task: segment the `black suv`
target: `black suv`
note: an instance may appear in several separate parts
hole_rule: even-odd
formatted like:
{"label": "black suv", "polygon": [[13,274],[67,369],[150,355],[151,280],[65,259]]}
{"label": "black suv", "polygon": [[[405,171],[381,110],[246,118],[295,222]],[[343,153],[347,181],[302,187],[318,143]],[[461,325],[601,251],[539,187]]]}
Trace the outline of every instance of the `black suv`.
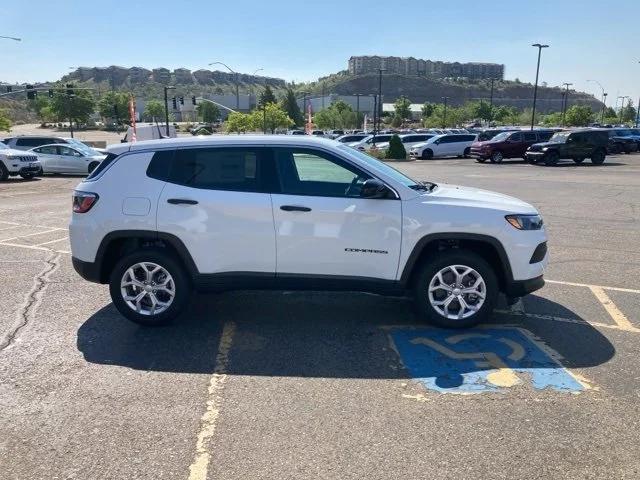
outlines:
{"label": "black suv", "polygon": [[581,129],[582,130],[566,131],[555,133],[547,142],[534,144],[526,150],[526,160],[530,163],[543,163],[549,166],[556,165],[560,159],[572,159],[575,163],[579,163],[583,162],[585,158],[590,158],[592,163],[598,165],[604,162],[607,152],[607,148],[609,140],[609,133],[605,130]]}
{"label": "black suv", "polygon": [[609,136],[609,153],[614,154],[618,154],[623,152],[627,154],[638,150],[640,146],[640,137],[630,129],[617,128],[615,129],[608,130]]}

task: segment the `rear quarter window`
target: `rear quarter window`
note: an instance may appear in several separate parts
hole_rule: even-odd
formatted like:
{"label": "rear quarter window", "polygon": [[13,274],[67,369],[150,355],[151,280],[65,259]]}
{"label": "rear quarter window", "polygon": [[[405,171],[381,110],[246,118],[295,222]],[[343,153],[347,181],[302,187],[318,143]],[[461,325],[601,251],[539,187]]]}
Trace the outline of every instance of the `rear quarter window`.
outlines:
{"label": "rear quarter window", "polygon": [[150,162],[146,172],[148,177],[164,181],[168,181],[171,169],[171,165],[174,155],[174,150],[166,150],[164,151],[159,151],[154,154]]}
{"label": "rear quarter window", "polygon": [[84,181],[89,181],[93,180],[99,176],[110,164],[112,164],[119,155],[113,153],[109,153],[106,157],[91,173]]}

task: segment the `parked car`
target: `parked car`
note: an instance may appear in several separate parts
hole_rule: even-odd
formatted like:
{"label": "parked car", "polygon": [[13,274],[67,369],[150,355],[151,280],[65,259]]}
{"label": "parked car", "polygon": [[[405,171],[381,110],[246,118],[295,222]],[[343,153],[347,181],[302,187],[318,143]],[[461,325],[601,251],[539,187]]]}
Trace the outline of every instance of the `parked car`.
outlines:
{"label": "parked car", "polygon": [[25,179],[30,179],[39,174],[41,170],[41,165],[37,156],[31,153],[20,150],[13,149],[0,141],[0,181],[4,181],[10,176],[20,176]]}
{"label": "parked car", "polygon": [[409,154],[412,158],[427,160],[432,158],[447,157],[453,157],[451,156],[461,157],[469,155],[471,146],[477,137],[475,134],[445,134],[434,136],[425,142],[415,145],[410,149]]}
{"label": "parked car", "polygon": [[515,158],[524,159],[527,149],[534,144],[548,141],[553,136],[554,132],[550,130],[534,130],[532,131],[513,131],[501,132],[489,140],[485,141],[477,141],[472,144],[471,149],[470,156],[482,163],[489,159],[492,163],[500,163],[505,159]]}
{"label": "parked car", "polygon": [[344,130],[336,129],[337,130],[332,130],[328,131],[325,135],[325,138],[334,139],[338,138],[340,136],[345,134],[345,132]]}
{"label": "parked car", "polygon": [[375,135],[369,135],[361,140],[357,142],[349,143],[347,145],[353,148],[363,151],[367,151],[374,147],[377,148],[380,144],[388,143],[393,136],[393,134],[377,134]]}
{"label": "parked car", "polygon": [[6,138],[2,141],[11,148],[19,150],[29,150],[39,146],[51,144],[68,144],[80,148],[93,148],[101,153],[105,153],[104,149],[96,149],[77,139],[68,137],[48,136],[26,135]]}
{"label": "parked car", "polygon": [[293,130],[289,130],[287,133],[287,135],[306,135],[306,132],[303,130],[295,129]]}
{"label": "parked car", "polygon": [[537,209],[516,198],[473,188],[418,182],[368,155],[337,142],[301,136],[257,136],[184,138],[111,146],[109,158],[74,190],[70,234],[73,267],[86,280],[109,285],[112,301],[122,316],[145,326],[168,323],[184,311],[194,290],[266,289],[355,290],[401,295],[411,293],[421,317],[446,328],[469,327],[489,317],[500,291],[513,298],[541,289],[547,257],[546,232]]}
{"label": "parked car", "polygon": [[625,151],[627,153],[631,153],[631,151],[637,151],[640,146],[640,129],[624,128],[626,129],[618,128],[613,130],[616,137],[621,137],[621,139],[629,139],[635,143],[636,143],[636,150],[626,151],[630,147],[625,142],[621,144],[621,151]]}
{"label": "parked car", "polygon": [[359,134],[347,134],[337,137],[335,140],[341,143],[356,143],[368,137],[370,135],[362,133],[357,133]]}
{"label": "parked car", "polygon": [[323,137],[325,136],[325,132],[321,130],[313,130],[311,133],[311,135],[318,137]]}
{"label": "parked car", "polygon": [[104,160],[105,156],[90,148],[79,148],[74,146],[63,144],[51,144],[34,148],[29,151],[38,156],[41,166],[41,173],[89,174]]}
{"label": "parked car", "polygon": [[[400,139],[408,153],[410,148],[420,143],[425,142],[434,136],[434,134],[406,134],[402,135],[398,135]],[[376,145],[378,149],[385,150],[389,148],[389,141]]]}
{"label": "parked car", "polygon": [[590,158],[591,162],[598,165],[603,163],[606,157],[609,138],[609,134],[606,130],[584,129],[579,130],[558,132],[551,137],[548,142],[538,143],[533,145],[527,149],[526,155],[526,159],[530,164],[543,163],[549,166],[554,166],[562,159],[570,159],[579,164],[583,162],[586,158]]}

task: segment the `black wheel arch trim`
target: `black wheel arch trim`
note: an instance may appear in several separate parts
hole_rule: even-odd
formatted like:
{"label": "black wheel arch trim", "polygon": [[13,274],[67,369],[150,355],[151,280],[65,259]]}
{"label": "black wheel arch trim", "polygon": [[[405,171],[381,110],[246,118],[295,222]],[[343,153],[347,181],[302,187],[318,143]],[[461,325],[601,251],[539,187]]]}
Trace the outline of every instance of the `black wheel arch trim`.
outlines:
{"label": "black wheel arch trim", "polygon": [[118,230],[110,232],[104,236],[98,248],[94,262],[98,273],[100,283],[104,283],[106,280],[104,273],[104,263],[105,255],[111,243],[116,240],[133,238],[164,242],[168,244],[176,250],[189,276],[194,277],[199,274],[197,267],[190,253],[182,241],[175,235],[163,232],[144,230]]}
{"label": "black wheel arch trim", "polygon": [[443,232],[426,235],[419,240],[414,247],[405,264],[400,278],[400,282],[403,286],[407,286],[415,269],[417,262],[427,245],[434,241],[445,240],[468,240],[486,243],[493,247],[496,251],[500,259],[505,277],[505,283],[510,284],[514,282],[511,266],[505,249],[501,242],[494,237],[488,235],[454,232]]}

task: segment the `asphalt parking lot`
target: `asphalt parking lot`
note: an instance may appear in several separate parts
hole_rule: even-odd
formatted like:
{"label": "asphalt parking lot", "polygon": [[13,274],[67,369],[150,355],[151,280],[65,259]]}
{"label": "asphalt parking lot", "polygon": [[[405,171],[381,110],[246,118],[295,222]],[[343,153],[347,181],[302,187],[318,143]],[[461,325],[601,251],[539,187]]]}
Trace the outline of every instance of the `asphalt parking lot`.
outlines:
{"label": "asphalt parking lot", "polygon": [[512,307],[501,305],[487,325],[468,331],[442,331],[417,322],[407,300],[358,293],[238,292],[195,297],[188,313],[175,326],[147,330],[123,320],[110,303],[107,287],[84,282],[72,269],[66,228],[70,213],[70,194],[79,178],[58,176],[26,181],[15,178],[0,185],[0,479],[263,479],[550,478],[636,478],[640,477],[640,172],[640,154],[609,157],[603,166],[564,164],[551,169],[516,162],[493,165],[460,159],[400,163],[396,166],[418,179],[474,186],[517,196],[540,208],[549,231],[550,264],[545,288]]}

